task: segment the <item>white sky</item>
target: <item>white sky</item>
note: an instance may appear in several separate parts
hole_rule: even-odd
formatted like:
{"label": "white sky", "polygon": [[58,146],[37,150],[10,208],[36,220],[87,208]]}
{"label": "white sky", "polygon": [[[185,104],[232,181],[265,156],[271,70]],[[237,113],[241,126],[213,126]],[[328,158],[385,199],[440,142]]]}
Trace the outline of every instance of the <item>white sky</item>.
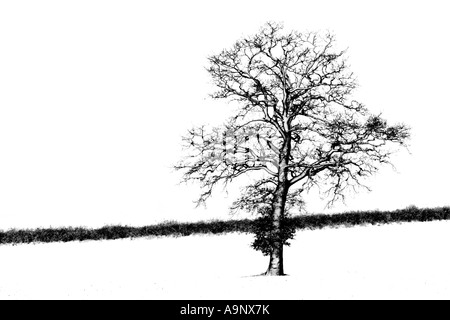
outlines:
{"label": "white sky", "polygon": [[[268,20],[283,22],[287,28],[301,31],[329,29],[337,35],[338,44],[349,49],[350,63],[361,84],[356,96],[374,112],[381,112],[390,122],[404,122],[412,127],[411,155],[404,151],[394,158],[398,173],[387,167],[368,183],[374,191],[347,198],[347,206],[339,205],[333,211],[360,209],[397,209],[413,204],[420,206],[436,206],[449,205],[447,186],[450,176],[446,166],[449,157],[447,135],[449,108],[448,96],[450,46],[448,40],[448,9],[445,1],[378,1],[371,4],[363,1],[128,1],[16,1],[0,2],[0,228],[72,225],[93,226],[116,224],[144,225],[167,219],[192,220],[228,217],[228,206],[239,191],[232,188],[228,196],[219,190],[206,208],[195,209],[192,202],[199,192],[195,185],[177,185],[180,176],[169,168],[180,158],[180,136],[194,124],[219,123],[231,110],[229,104],[209,100],[208,95],[212,89],[205,69],[207,56],[231,45],[240,37],[252,34]],[[321,212],[325,204],[315,193],[307,197],[309,212]]]}

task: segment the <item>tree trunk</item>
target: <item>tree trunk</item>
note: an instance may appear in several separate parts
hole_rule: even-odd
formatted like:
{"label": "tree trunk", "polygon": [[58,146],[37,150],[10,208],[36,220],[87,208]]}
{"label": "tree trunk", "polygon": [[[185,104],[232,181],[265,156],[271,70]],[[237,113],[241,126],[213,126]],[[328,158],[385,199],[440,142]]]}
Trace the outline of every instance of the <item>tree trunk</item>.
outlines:
{"label": "tree trunk", "polygon": [[271,276],[282,276],[286,274],[284,274],[283,257],[283,244],[277,244],[277,245],[271,253],[270,255],[270,259],[268,268],[264,275]]}
{"label": "tree trunk", "polygon": [[[280,235],[281,231],[281,221],[284,215],[285,204],[288,188],[285,183],[279,183],[279,184],[275,191],[273,205],[273,218],[272,222],[274,227],[274,230],[277,235]],[[274,243],[274,247],[270,255],[270,259],[268,268],[264,275],[279,276],[284,275],[283,254],[283,244],[281,241],[277,241]]]}
{"label": "tree trunk", "polygon": [[[289,189],[288,170],[289,159],[291,151],[291,140],[289,134],[285,139],[280,152],[279,157],[278,180],[277,186],[274,192],[274,196],[272,204],[272,221],[275,233],[278,235],[278,240],[275,241],[273,248],[270,254],[270,259],[268,268],[264,275],[277,276],[284,275],[283,254],[283,241],[281,241],[281,222],[284,217],[286,200]],[[289,126],[286,122],[286,131],[289,131]]]}
{"label": "tree trunk", "polygon": [[272,206],[272,221],[275,233],[278,235],[279,240],[275,241],[274,246],[270,255],[269,266],[264,274],[270,276],[280,276],[284,275],[283,256],[283,241],[281,241],[281,221],[284,217],[285,212],[286,200],[289,189],[289,183],[287,177],[287,172],[285,169],[287,166],[287,160],[280,168],[278,180],[278,184],[275,190],[274,195]]}

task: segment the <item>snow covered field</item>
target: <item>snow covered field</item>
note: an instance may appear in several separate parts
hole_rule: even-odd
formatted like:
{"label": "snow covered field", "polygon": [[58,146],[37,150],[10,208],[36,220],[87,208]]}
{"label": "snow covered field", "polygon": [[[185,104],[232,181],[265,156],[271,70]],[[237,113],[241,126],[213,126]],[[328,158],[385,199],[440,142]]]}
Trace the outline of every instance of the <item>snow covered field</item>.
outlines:
{"label": "snow covered field", "polygon": [[450,221],[400,224],[305,231],[298,232],[291,246],[285,249],[285,265],[286,277],[253,277],[266,269],[268,259],[249,247],[253,236],[242,234],[232,234],[216,236],[193,236],[178,238],[161,238],[126,240],[40,244],[32,245],[0,245],[0,299],[7,299],[344,299],[450,299],[450,261],[447,246],[450,242]]}

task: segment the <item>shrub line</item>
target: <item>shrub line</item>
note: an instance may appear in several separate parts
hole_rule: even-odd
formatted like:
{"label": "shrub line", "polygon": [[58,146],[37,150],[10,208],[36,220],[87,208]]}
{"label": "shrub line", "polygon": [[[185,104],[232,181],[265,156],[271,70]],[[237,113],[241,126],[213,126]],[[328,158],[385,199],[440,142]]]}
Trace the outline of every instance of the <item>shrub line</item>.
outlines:
{"label": "shrub line", "polygon": [[[255,224],[254,220],[248,219],[236,220],[186,223],[166,222],[155,225],[139,227],[121,226],[106,226],[96,229],[92,229],[77,227],[40,229],[28,230],[30,229],[18,230],[14,229],[6,231],[0,231],[0,244],[41,243],[98,240],[109,240],[129,238],[171,236],[185,236],[197,234],[221,234],[233,232],[254,233]],[[450,207],[420,209],[415,206],[393,211],[358,211],[335,214],[324,214],[293,216],[288,218],[287,222],[297,230],[308,229],[320,229],[326,227],[337,227],[341,226],[348,227],[359,225],[378,225],[399,222],[421,222],[439,220],[450,220]]]}

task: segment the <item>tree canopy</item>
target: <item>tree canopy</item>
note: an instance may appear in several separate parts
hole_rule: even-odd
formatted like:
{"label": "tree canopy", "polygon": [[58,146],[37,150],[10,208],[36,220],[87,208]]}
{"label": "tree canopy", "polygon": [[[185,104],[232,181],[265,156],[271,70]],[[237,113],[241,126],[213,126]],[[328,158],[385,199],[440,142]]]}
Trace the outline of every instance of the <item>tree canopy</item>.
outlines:
{"label": "tree canopy", "polygon": [[402,124],[390,125],[379,115],[372,115],[363,104],[350,98],[357,85],[354,74],[350,72],[345,50],[336,50],[335,45],[335,36],[329,33],[310,32],[302,33],[294,31],[285,34],[281,25],[269,22],[255,35],[239,40],[230,48],[208,58],[209,64],[208,71],[217,89],[211,96],[215,99],[223,99],[235,101],[239,107],[235,115],[226,121],[222,127],[216,127],[209,130],[204,127],[192,128],[184,139],[190,153],[176,168],[184,170],[184,180],[199,180],[203,191],[197,202],[202,203],[210,196],[214,187],[220,182],[226,185],[243,174],[258,171],[257,180],[245,189],[241,198],[234,203],[233,208],[252,211],[261,205],[270,204],[282,170],[286,176],[286,187],[295,189],[287,194],[288,203],[294,206],[301,204],[301,194],[315,185],[324,186],[330,197],[329,205],[343,197],[346,189],[362,186],[362,179],[376,172],[380,164],[388,163],[395,144],[403,146],[409,135],[409,128]]}

